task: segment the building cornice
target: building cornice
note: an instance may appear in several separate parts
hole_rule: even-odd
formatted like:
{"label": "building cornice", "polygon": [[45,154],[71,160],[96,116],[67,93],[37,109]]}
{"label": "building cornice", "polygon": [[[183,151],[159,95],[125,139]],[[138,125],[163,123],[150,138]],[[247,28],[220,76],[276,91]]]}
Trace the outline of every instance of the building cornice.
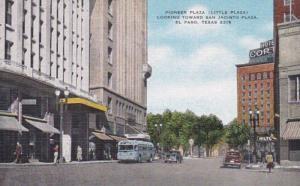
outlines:
{"label": "building cornice", "polygon": [[93,90],[102,89],[110,93],[122,98],[123,99],[133,104],[138,106],[143,109],[147,110],[147,107],[144,106],[124,96],[114,91],[107,88],[107,87],[100,86],[96,86],[94,87],[90,87],[90,90]]}
{"label": "building cornice", "polygon": [[259,65],[272,64],[273,63],[274,65],[274,63],[272,60],[271,62],[267,62],[261,63],[263,62],[254,63],[250,63],[240,64],[236,64],[236,67],[243,67],[252,66]]}

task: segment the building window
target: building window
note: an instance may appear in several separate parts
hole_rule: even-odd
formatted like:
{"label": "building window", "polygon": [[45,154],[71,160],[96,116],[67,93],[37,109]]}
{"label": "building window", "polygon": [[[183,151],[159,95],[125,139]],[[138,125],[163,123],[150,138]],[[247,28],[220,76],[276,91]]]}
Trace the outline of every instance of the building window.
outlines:
{"label": "building window", "polygon": [[249,79],[249,75],[247,73],[245,76],[245,80],[248,81]]}
{"label": "building window", "polygon": [[24,10],[23,13],[23,26],[22,24],[23,28],[23,33],[25,33],[25,27],[26,29],[25,24],[25,17],[26,19],[27,10]]}
{"label": "building window", "polygon": [[31,55],[30,67],[33,68],[34,60],[34,58],[35,54],[33,52]]}
{"label": "building window", "polygon": [[112,88],[112,73],[110,72],[108,72],[107,85],[109,88]]}
{"label": "building window", "polygon": [[300,75],[296,75],[298,76],[290,76],[289,79],[289,101],[300,101],[299,94],[299,81]]}
{"label": "building window", "polygon": [[5,41],[5,59],[10,60],[11,60],[11,48],[13,44],[13,43],[9,41]]}
{"label": "building window", "polygon": [[265,72],[263,74],[263,79],[267,79],[268,78],[268,74],[269,73]]}
{"label": "building window", "polygon": [[108,12],[112,15],[113,12],[112,3],[113,0],[108,0]]}
{"label": "building window", "polygon": [[6,24],[11,25],[12,25],[12,10],[13,2],[9,0],[7,1],[6,2],[6,21],[5,19],[6,23]]}
{"label": "building window", "polygon": [[112,98],[110,97],[108,97],[107,102],[108,109],[108,113],[112,113],[112,107],[111,109],[112,103]]}
{"label": "building window", "polygon": [[300,140],[289,140],[289,149],[292,151],[299,151],[300,149]]}
{"label": "building window", "polygon": [[297,19],[297,18],[294,14],[290,13],[292,14],[288,13],[284,13],[284,22],[289,22],[298,20]]}
{"label": "building window", "polygon": [[112,64],[112,60],[113,62],[112,57],[112,48],[110,47],[108,47],[108,63],[111,64]]}
{"label": "building window", "polygon": [[294,0],[283,0],[284,2],[284,6],[289,6],[291,3],[294,4]]}
{"label": "building window", "polygon": [[257,79],[260,80],[261,78],[261,73],[258,73],[257,75]]}
{"label": "building window", "polygon": [[25,65],[25,57],[27,50],[28,49],[23,48],[23,51],[22,56],[23,54],[22,59],[22,65]]}
{"label": "building window", "polygon": [[272,79],[273,79],[273,72],[270,72],[269,74],[269,78]]}
{"label": "building window", "polygon": [[108,22],[108,35],[109,39],[111,39],[112,41],[113,37],[113,26],[111,22]]}
{"label": "building window", "polygon": [[251,74],[251,81],[257,80],[256,79],[256,78],[255,74]]}
{"label": "building window", "polygon": [[34,24],[36,16],[33,15],[32,18],[31,32],[31,36],[33,39],[34,31],[34,26],[35,22]]}

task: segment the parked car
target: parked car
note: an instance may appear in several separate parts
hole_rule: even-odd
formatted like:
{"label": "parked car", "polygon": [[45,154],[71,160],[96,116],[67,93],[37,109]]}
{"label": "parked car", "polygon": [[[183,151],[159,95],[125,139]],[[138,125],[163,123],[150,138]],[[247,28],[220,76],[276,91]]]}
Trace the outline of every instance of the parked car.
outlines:
{"label": "parked car", "polygon": [[176,151],[175,150],[171,151],[165,154],[164,162],[166,163],[170,163],[174,162],[178,163],[182,163],[182,161],[183,159],[181,154],[180,151]]}
{"label": "parked car", "polygon": [[242,159],[241,157],[241,153],[237,151],[232,151],[232,150],[228,152],[227,151],[223,164],[224,168],[225,167],[231,166],[241,168],[241,163]]}

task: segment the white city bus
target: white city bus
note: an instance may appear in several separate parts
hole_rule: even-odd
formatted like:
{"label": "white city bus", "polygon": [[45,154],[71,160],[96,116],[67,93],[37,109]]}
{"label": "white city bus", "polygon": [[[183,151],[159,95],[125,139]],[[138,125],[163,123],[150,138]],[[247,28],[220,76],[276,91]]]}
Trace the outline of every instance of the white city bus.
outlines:
{"label": "white city bus", "polygon": [[150,142],[134,140],[123,140],[125,141],[120,141],[118,144],[118,152],[117,157],[119,161],[119,162],[124,161],[132,161],[141,162],[145,161],[152,162],[155,154],[155,150],[154,145]]}

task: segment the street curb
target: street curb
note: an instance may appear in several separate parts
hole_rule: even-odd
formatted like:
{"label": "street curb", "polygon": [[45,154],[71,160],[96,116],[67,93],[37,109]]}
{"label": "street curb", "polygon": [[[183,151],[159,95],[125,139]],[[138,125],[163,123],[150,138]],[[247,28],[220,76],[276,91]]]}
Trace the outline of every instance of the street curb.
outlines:
{"label": "street curb", "polygon": [[56,164],[54,163],[41,163],[43,162],[37,163],[22,163],[18,164],[14,163],[0,163],[0,168],[18,167],[27,167],[44,166],[62,166],[77,165],[94,164],[112,163],[116,163],[119,161],[117,160],[112,160],[108,161],[85,161],[79,162],[73,161],[75,162],[61,163]]}
{"label": "street curb", "polygon": [[[275,169],[290,170],[299,170],[300,172],[300,166],[282,166],[278,165],[273,168]],[[245,169],[254,170],[262,170],[267,168],[263,165],[255,165],[257,166],[249,165],[251,166],[246,166]]]}

